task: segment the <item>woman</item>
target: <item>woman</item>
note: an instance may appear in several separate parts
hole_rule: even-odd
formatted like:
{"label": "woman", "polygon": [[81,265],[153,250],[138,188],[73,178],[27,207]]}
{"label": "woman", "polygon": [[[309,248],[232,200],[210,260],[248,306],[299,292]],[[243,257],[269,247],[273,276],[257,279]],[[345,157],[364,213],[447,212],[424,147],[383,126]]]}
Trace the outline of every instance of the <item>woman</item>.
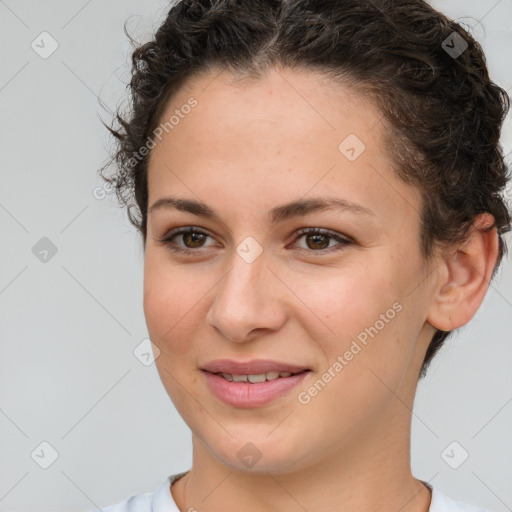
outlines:
{"label": "woman", "polygon": [[193,461],[191,470],[170,476],[153,492],[137,495],[103,511],[328,511],[475,512],[478,508],[457,502],[426,482],[413,477],[410,466],[410,432],[412,408],[418,381],[450,333],[472,320],[507,249],[502,235],[510,229],[510,215],[502,196],[508,178],[499,141],[501,125],[509,104],[507,94],[489,79],[481,47],[468,32],[421,0],[328,1],[316,0],[189,0],[176,3],[152,40],[133,53],[132,108],[128,119],[118,114],[119,129],[109,128],[117,140],[117,175],[104,178],[115,186],[117,195],[144,240],[144,311],[160,377],[173,403],[192,431]]}

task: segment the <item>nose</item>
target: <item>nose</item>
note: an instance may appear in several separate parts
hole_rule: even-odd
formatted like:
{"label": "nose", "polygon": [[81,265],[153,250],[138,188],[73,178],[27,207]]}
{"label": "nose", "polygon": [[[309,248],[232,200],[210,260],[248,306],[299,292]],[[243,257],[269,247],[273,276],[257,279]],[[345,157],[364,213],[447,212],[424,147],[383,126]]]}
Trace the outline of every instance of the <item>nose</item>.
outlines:
{"label": "nose", "polygon": [[234,251],[230,269],[217,285],[215,297],[207,314],[207,322],[216,329],[227,339],[234,342],[245,342],[262,335],[266,331],[270,332],[279,330],[286,321],[286,314],[281,298],[284,294],[283,285],[272,270],[268,266],[268,261],[264,252],[250,264]]}

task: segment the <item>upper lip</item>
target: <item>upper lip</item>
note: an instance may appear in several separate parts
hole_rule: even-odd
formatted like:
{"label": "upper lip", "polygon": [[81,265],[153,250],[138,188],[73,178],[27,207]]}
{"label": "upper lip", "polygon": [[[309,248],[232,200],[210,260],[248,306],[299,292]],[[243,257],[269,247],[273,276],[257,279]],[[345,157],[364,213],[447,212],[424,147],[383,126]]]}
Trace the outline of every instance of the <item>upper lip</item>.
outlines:
{"label": "upper lip", "polygon": [[309,370],[307,367],[299,365],[284,362],[269,360],[251,360],[243,362],[227,359],[218,359],[202,365],[201,369],[213,373],[227,373],[237,375],[256,375],[274,371],[277,372],[287,372],[296,373],[305,370]]}

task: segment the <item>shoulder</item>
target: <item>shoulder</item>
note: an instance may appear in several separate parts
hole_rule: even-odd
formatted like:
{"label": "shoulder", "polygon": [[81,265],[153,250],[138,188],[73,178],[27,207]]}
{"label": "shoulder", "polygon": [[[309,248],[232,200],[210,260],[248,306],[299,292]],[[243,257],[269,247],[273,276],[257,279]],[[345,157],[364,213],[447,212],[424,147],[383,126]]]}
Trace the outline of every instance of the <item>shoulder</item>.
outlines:
{"label": "shoulder", "polygon": [[476,506],[461,502],[453,499],[438,489],[439,488],[432,488],[432,498],[430,507],[428,512],[488,512]]}
{"label": "shoulder", "polygon": [[92,510],[87,512],[159,512],[163,511],[168,512],[180,512],[174,501],[170,490],[170,486],[173,481],[184,475],[187,471],[168,476],[157,488],[152,491],[134,495],[120,502]]}
{"label": "shoulder", "polygon": [[152,512],[153,491],[141,494],[135,495],[121,502],[98,509],[91,512]]}

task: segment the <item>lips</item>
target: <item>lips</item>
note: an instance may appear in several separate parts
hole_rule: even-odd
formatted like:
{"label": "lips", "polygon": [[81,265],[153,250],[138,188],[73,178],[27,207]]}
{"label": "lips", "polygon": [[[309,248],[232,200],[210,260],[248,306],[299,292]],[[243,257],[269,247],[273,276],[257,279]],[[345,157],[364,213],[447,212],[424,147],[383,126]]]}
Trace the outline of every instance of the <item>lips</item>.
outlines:
{"label": "lips", "polygon": [[306,371],[310,371],[310,369],[304,366],[271,360],[252,360],[244,362],[227,359],[218,359],[205,364],[200,368],[211,373],[234,375],[258,375],[276,372],[287,372],[294,374]]}
{"label": "lips", "polygon": [[[271,372],[260,374],[235,374],[236,379],[230,381],[221,374],[202,369],[206,383],[211,393],[219,400],[232,407],[243,408],[254,408],[268,405],[280,398],[284,398],[294,388],[306,379],[310,369],[303,369],[297,373],[286,372],[282,374],[287,376],[266,380],[266,376],[270,373],[276,375]],[[276,367],[283,368],[302,369],[299,366],[267,361],[263,363],[262,361],[254,362],[232,365],[226,365],[226,360],[222,364],[223,369],[236,367],[236,371],[261,371],[261,368]],[[208,368],[217,369],[221,363],[215,364],[208,364]],[[260,380],[263,376],[264,380]]]}
{"label": "lips", "polygon": [[[223,372],[214,374],[221,376],[226,380],[233,382],[242,382],[257,383],[274,380],[280,378],[287,378],[298,373],[303,373],[301,372],[294,373],[290,372],[268,372],[260,374],[231,374]],[[303,370],[304,372],[309,370]]]}

